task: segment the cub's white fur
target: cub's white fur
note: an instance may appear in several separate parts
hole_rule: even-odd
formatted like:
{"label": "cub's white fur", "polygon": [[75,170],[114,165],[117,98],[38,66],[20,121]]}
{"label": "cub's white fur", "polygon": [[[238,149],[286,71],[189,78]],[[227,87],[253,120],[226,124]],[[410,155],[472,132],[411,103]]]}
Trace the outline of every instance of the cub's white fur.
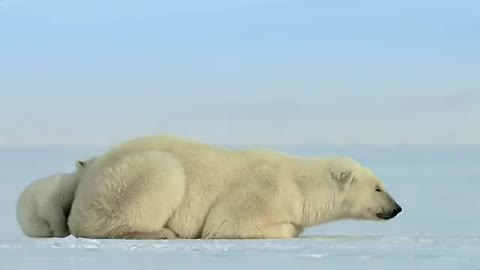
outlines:
{"label": "cub's white fur", "polygon": [[70,173],[60,173],[48,176],[35,181],[26,187],[21,193],[17,201],[16,210],[17,221],[22,231],[26,236],[38,238],[53,237],[67,237],[70,233],[67,224],[67,219],[71,206],[73,200],[74,192],[77,186],[80,174],[84,168],[91,160],[85,161],[77,161],[76,164],[77,171]]}

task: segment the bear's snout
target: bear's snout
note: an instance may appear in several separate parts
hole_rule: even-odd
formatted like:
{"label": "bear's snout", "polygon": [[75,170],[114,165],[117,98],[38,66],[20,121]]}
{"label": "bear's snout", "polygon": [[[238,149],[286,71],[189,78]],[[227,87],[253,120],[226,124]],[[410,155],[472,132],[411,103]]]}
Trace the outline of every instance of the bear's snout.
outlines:
{"label": "bear's snout", "polygon": [[402,207],[396,203],[395,204],[395,208],[394,206],[391,210],[383,209],[382,210],[382,211],[376,214],[378,218],[386,220],[391,219],[395,217],[401,212],[402,212]]}

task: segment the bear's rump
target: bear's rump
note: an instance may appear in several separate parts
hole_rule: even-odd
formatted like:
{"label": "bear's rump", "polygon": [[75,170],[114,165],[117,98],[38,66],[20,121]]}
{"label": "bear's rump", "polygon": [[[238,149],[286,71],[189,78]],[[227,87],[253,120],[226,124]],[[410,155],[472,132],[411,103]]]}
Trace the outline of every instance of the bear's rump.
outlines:
{"label": "bear's rump", "polygon": [[[76,220],[76,222],[83,223],[88,231],[80,233],[83,237],[101,237],[114,238],[130,232],[150,232],[163,228],[168,219],[183,198],[185,187],[185,174],[181,164],[174,156],[162,151],[149,151],[145,152],[127,154],[104,167],[99,171],[86,175],[90,190],[78,191],[77,209],[81,211],[75,213],[73,207],[71,216],[76,215],[84,221]],[[87,195],[81,203],[82,193]]]}

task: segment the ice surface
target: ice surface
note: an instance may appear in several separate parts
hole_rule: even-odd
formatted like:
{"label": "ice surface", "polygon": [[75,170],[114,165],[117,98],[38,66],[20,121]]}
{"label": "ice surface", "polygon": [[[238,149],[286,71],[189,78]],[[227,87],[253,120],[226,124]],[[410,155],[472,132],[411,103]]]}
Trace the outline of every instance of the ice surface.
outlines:
{"label": "ice surface", "polygon": [[149,241],[96,240],[68,238],[62,239],[30,239],[22,235],[15,220],[15,205],[18,194],[26,184],[42,176],[56,172],[74,170],[74,161],[98,153],[103,149],[55,148],[33,149],[0,149],[0,263],[0,269],[152,269],[473,269],[480,269],[480,180],[480,147],[355,147],[339,148],[328,147],[315,149],[285,149],[296,154],[346,154],[358,158],[372,168],[384,179],[388,189],[405,209],[395,220],[384,222],[337,222],[308,229],[300,239],[280,240],[207,241],[197,240]]}

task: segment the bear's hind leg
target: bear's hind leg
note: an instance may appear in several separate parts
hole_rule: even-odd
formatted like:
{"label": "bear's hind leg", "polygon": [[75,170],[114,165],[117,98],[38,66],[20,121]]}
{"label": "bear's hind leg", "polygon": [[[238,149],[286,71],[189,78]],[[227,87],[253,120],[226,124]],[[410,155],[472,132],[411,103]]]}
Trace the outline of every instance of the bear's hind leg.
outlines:
{"label": "bear's hind leg", "polygon": [[[133,239],[137,237],[141,239],[152,238],[157,239],[173,236],[164,227],[171,216],[183,199],[185,188],[185,176],[182,164],[171,154],[161,151],[146,151],[148,152],[129,153],[118,158],[85,180],[76,191],[78,195],[74,202],[69,219],[69,224],[73,235],[77,237],[90,238],[122,239],[126,238]],[[89,191],[81,192],[82,185],[88,185],[94,185],[94,192]]]}
{"label": "bear's hind leg", "polygon": [[140,239],[164,239],[173,238],[177,235],[172,231],[164,227],[172,214],[183,198],[185,187],[185,182],[183,168],[179,161],[168,153],[160,151],[151,151],[131,156],[126,164],[130,168],[135,171],[134,177],[128,178],[132,184],[123,198],[125,203],[123,211],[128,217],[128,223],[124,232],[115,236],[115,238]]}

